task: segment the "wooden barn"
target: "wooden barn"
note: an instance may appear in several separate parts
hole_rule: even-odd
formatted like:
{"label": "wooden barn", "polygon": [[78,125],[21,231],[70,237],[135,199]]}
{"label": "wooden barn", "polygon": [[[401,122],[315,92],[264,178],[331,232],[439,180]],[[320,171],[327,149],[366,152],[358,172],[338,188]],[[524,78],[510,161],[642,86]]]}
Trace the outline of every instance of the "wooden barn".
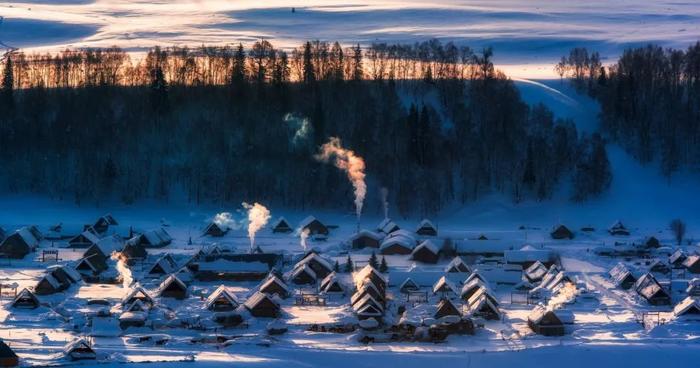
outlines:
{"label": "wooden barn", "polygon": [[445,298],[440,300],[433,318],[438,319],[447,316],[456,316],[461,317],[461,313],[459,308],[449,299]]}
{"label": "wooden barn", "polygon": [[12,303],[12,308],[29,309],[35,309],[40,306],[40,302],[34,293],[29,290],[25,288],[19,292],[15,298]]}
{"label": "wooden barn", "polygon": [[411,259],[418,262],[433,264],[437,263],[439,260],[439,250],[437,246],[430,240],[425,240],[415,248],[413,250],[411,253]]}
{"label": "wooden barn", "polygon": [[255,317],[270,318],[274,318],[278,316],[280,311],[280,306],[271,297],[264,293],[260,292],[257,292],[245,301],[244,305],[249,312]]}
{"label": "wooden barn", "polygon": [[368,230],[361,230],[350,237],[349,242],[353,249],[375,248],[379,248],[381,241],[383,237],[380,233],[373,232]]}
{"label": "wooden barn", "polygon": [[416,229],[416,234],[423,236],[437,236],[438,232],[437,228],[431,221],[427,219],[423,219],[419,224]]}
{"label": "wooden barn", "polygon": [[300,222],[299,227],[300,231],[307,230],[309,235],[313,236],[314,235],[321,235],[326,236],[329,234],[329,230],[326,225],[325,225],[313,216],[309,216]]}
{"label": "wooden barn", "polygon": [[15,367],[19,365],[19,359],[15,352],[7,345],[4,341],[0,340],[0,367]]}
{"label": "wooden barn", "polygon": [[273,233],[289,233],[293,232],[293,229],[290,224],[284,217],[279,217],[276,221],[272,223],[271,227]]}
{"label": "wooden barn", "polygon": [[219,287],[210,294],[206,301],[206,305],[207,309],[213,311],[217,312],[226,311],[232,311],[236,309],[240,304],[238,300],[234,294],[227,289],[224,285],[220,285]]}
{"label": "wooden barn", "polygon": [[74,341],[68,344],[64,348],[64,355],[71,360],[93,360],[97,358],[97,354],[92,347],[86,340],[81,338]]}
{"label": "wooden barn", "polygon": [[39,244],[39,240],[30,229],[29,227],[23,227],[5,238],[0,244],[0,256],[15,259],[21,259],[34,250]]}
{"label": "wooden barn", "polygon": [[534,333],[546,336],[561,336],[565,334],[565,327],[563,321],[557,316],[556,312],[541,305],[539,305],[532,310],[532,311],[528,316],[528,325]]}
{"label": "wooden barn", "polygon": [[551,232],[550,233],[551,238],[559,240],[564,239],[572,239],[574,238],[574,234],[569,228],[562,224],[557,224],[559,225],[554,226]]}
{"label": "wooden barn", "polygon": [[270,295],[277,295],[281,298],[286,298],[290,295],[290,291],[286,283],[276,276],[271,273],[264,282],[263,282],[259,288],[259,292],[264,293]]}
{"label": "wooden barn", "polygon": [[229,230],[228,226],[216,223],[217,222],[212,221],[205,227],[202,233],[205,236],[219,237],[223,237]]}
{"label": "wooden barn", "polygon": [[159,288],[158,295],[161,297],[166,297],[178,299],[185,299],[187,296],[187,292],[188,288],[183,282],[174,275],[170,275],[162,282]]}

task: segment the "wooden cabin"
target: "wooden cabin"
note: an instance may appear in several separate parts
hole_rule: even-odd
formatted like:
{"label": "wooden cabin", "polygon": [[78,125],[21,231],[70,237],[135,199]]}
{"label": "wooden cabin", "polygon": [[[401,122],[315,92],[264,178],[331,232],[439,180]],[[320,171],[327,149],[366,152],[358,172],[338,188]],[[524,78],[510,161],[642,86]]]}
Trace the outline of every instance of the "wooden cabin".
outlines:
{"label": "wooden cabin", "polygon": [[534,283],[541,281],[548,270],[546,266],[540,261],[536,261],[524,270],[524,275],[528,282]]}
{"label": "wooden cabin", "polygon": [[219,237],[223,237],[229,230],[228,226],[222,225],[212,221],[205,227],[202,233],[205,236]]}
{"label": "wooden cabin", "polygon": [[420,289],[419,285],[414,282],[411,278],[407,278],[400,284],[399,289],[399,291],[403,293],[407,293],[416,291],[420,290]]}
{"label": "wooden cabin", "polygon": [[402,233],[398,233],[402,230],[399,230],[384,239],[380,245],[380,254],[385,255],[406,255],[411,254],[416,243],[415,239],[411,236],[406,235]]}
{"label": "wooden cabin", "polygon": [[98,243],[100,239],[91,229],[89,229],[79,234],[72,238],[68,242],[68,247],[73,248],[87,248]]}
{"label": "wooden cabin", "polygon": [[45,274],[42,278],[37,284],[34,289],[37,295],[48,295],[52,294],[57,293],[65,289],[65,288],[55,277],[50,274]]}
{"label": "wooden cabin", "polygon": [[102,234],[106,232],[110,226],[114,226],[119,225],[115,218],[111,214],[107,214],[98,218],[92,226],[91,226],[97,233]]}
{"label": "wooden cabin", "polygon": [[563,322],[557,315],[555,311],[540,305],[534,308],[532,312],[528,316],[528,325],[534,333],[546,336],[561,336],[565,334],[565,327]]}
{"label": "wooden cabin", "polygon": [[670,264],[675,268],[679,268],[683,267],[683,262],[686,260],[687,256],[683,250],[682,249],[678,249],[675,251],[669,257],[669,264]]}
{"label": "wooden cabin", "polygon": [[440,299],[437,309],[434,315],[434,318],[437,319],[447,316],[456,316],[461,317],[461,313],[458,307],[456,307],[452,301],[446,298]]}
{"label": "wooden cabin", "polygon": [[158,295],[161,297],[166,297],[178,299],[185,299],[187,296],[187,292],[188,288],[183,282],[174,275],[170,275],[160,284]]}
{"label": "wooden cabin", "polygon": [[427,219],[423,219],[419,224],[416,229],[416,234],[423,236],[437,236],[438,232],[437,228],[431,221]]}
{"label": "wooden cabin", "polygon": [[418,262],[434,264],[439,261],[439,250],[437,246],[430,240],[425,240],[415,248],[413,250],[411,253],[411,259]]}
{"label": "wooden cabin", "polygon": [[19,365],[19,359],[17,355],[12,348],[9,347],[4,341],[0,340],[0,367],[15,367]]}
{"label": "wooden cabin", "polygon": [[489,320],[496,320],[500,319],[500,311],[494,297],[489,294],[482,288],[473,295],[467,302],[469,313],[471,316],[480,317]]}
{"label": "wooden cabin", "polygon": [[23,227],[5,238],[0,244],[0,255],[7,258],[18,259],[22,259],[29,253],[35,250],[39,243],[39,238],[36,237],[29,227]]}
{"label": "wooden cabin", "polygon": [[301,264],[292,270],[288,278],[288,280],[298,285],[303,285],[312,284],[316,283],[317,279],[316,273],[306,264]]}
{"label": "wooden cabin", "polygon": [[279,315],[280,307],[271,297],[264,293],[260,292],[257,292],[247,299],[244,305],[252,315],[256,317],[271,318],[275,318]]}
{"label": "wooden cabin", "polygon": [[445,268],[445,272],[450,273],[470,273],[471,271],[467,264],[463,261],[461,257],[458,256],[453,259],[450,262]]}
{"label": "wooden cabin", "polygon": [[128,305],[133,303],[134,301],[139,300],[145,305],[151,306],[155,305],[153,299],[146,290],[141,287],[142,286],[135,285],[127,294],[122,300],[122,305]]}
{"label": "wooden cabin", "polygon": [[93,360],[97,358],[97,354],[89,343],[84,339],[78,339],[64,346],[64,355],[71,360]]}
{"label": "wooden cabin", "polygon": [[349,240],[349,242],[353,249],[375,248],[379,248],[381,241],[383,237],[380,233],[373,232],[368,230],[362,230],[353,235]]}
{"label": "wooden cabin", "polygon": [[307,230],[309,235],[322,235],[326,236],[329,234],[329,230],[326,225],[325,225],[313,216],[309,216],[300,222],[299,227],[300,231]]}
{"label": "wooden cabin", "polygon": [[572,239],[574,238],[574,234],[569,228],[562,224],[559,224],[555,226],[554,227],[550,233],[551,238],[559,240],[564,239]]}
{"label": "wooden cabin", "polygon": [[159,248],[164,247],[168,245],[172,242],[172,237],[168,234],[166,230],[162,228],[156,228],[137,235],[131,238],[126,244],[134,244],[146,248]]}
{"label": "wooden cabin", "polygon": [[680,302],[674,307],[673,312],[675,317],[683,317],[687,319],[700,320],[700,299],[695,297],[688,296],[684,300]]}
{"label": "wooden cabin", "polygon": [[385,234],[389,234],[394,232],[400,230],[400,227],[390,219],[386,218],[384,218],[377,227],[377,231],[378,231]]}
{"label": "wooden cabin", "polygon": [[40,306],[40,302],[36,296],[36,295],[26,288],[24,288],[19,292],[15,298],[12,303],[12,308],[27,309],[35,309]]}
{"label": "wooden cabin", "polygon": [[321,256],[315,252],[308,252],[295,266],[295,268],[301,267],[302,265],[306,265],[313,271],[315,278],[323,279],[324,278],[333,271],[333,267],[329,261]]}
{"label": "wooden cabin", "polygon": [[226,311],[232,311],[236,309],[240,304],[238,300],[234,294],[228,291],[228,290],[224,285],[220,285],[217,289],[212,292],[207,299],[205,304],[207,309],[213,311],[217,312]]}
{"label": "wooden cabin", "polygon": [[453,283],[443,275],[433,286],[432,290],[434,294],[439,294],[444,296],[449,294],[453,295],[457,295],[457,290]]}
{"label": "wooden cabin", "polygon": [[289,233],[293,232],[293,229],[289,223],[284,217],[280,217],[271,225],[273,234],[274,233]]}
{"label": "wooden cabin", "polygon": [[290,291],[287,285],[281,279],[271,273],[267,278],[261,285],[258,290],[259,292],[264,293],[270,295],[277,295],[281,298],[286,298],[290,295]]}
{"label": "wooden cabin", "polygon": [[626,228],[622,222],[618,220],[614,223],[608,228],[608,232],[612,235],[621,236],[626,236],[630,235],[630,231]]}

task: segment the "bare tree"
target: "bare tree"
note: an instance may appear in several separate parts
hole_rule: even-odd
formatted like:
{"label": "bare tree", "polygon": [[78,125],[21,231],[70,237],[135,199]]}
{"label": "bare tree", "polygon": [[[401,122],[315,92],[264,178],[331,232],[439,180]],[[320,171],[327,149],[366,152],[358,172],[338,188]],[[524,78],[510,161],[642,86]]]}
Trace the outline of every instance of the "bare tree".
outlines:
{"label": "bare tree", "polygon": [[680,245],[682,242],[684,238],[686,231],[686,224],[680,219],[674,219],[673,221],[672,219],[670,226],[675,238],[678,245]]}

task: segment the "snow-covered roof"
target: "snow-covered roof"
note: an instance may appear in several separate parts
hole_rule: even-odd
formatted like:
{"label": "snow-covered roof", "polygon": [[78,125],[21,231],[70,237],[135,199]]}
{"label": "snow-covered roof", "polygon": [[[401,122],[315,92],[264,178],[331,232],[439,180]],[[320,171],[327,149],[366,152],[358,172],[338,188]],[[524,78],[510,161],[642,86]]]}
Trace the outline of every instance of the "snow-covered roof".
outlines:
{"label": "snow-covered roof", "polygon": [[[149,268],[148,274],[164,274],[162,273],[168,274],[172,272],[172,267],[171,263],[167,261],[164,257],[160,257],[153,265],[150,269]],[[157,268],[161,268],[160,269],[161,272],[158,272]]]}
{"label": "snow-covered roof", "polygon": [[317,221],[322,224],[322,222],[318,221],[314,216],[310,215],[305,218],[300,222],[299,227],[301,229],[303,229],[309,226],[312,222]]}
{"label": "snow-covered roof", "polygon": [[133,312],[144,311],[147,309],[143,302],[139,299],[136,299],[123,310],[126,312]]}
{"label": "snow-covered roof", "polygon": [[119,317],[119,321],[124,322],[141,322],[145,321],[147,317],[147,313],[144,311],[126,311],[128,312],[123,312]]}
{"label": "snow-covered roof", "polygon": [[415,238],[407,236],[401,235],[396,235],[392,236],[390,235],[383,240],[380,246],[380,250],[383,250],[395,245],[405,248],[411,251],[415,245]]}
{"label": "snow-covered roof", "polygon": [[330,273],[320,282],[319,287],[322,289],[324,289],[328,283],[332,282],[332,281],[336,280],[337,276],[336,272],[334,271],[333,271]]}
{"label": "snow-covered roof", "polygon": [[333,271],[333,267],[330,262],[315,252],[309,252],[304,258],[295,265],[295,268],[304,265],[309,264],[313,262],[318,264],[329,272]]}
{"label": "snow-covered roof", "polygon": [[146,290],[142,287],[138,285],[135,285],[124,297],[122,300],[122,304],[126,304],[133,298],[142,298],[152,303],[153,301],[152,297],[149,294]]}
{"label": "snow-covered roof", "polygon": [[541,262],[540,261],[536,261],[528,267],[525,271],[525,273],[530,280],[537,280],[542,279],[547,272],[548,270],[545,265]]}
{"label": "snow-covered roof", "polygon": [[528,245],[518,250],[508,250],[504,251],[504,260],[508,263],[519,263],[539,261],[542,262],[548,262],[553,256],[552,250],[546,249],[538,249]]}
{"label": "snow-covered roof", "polygon": [[308,266],[309,265],[305,263],[300,265],[299,265],[292,270],[289,276],[289,279],[292,280],[298,277],[302,274],[306,274],[315,281],[317,278],[317,276],[315,272]]}
{"label": "snow-covered roof", "polygon": [[356,288],[359,289],[365,282],[369,278],[375,278],[381,280],[386,285],[387,281],[385,277],[370,265],[368,264],[359,271],[353,274],[353,279],[356,285]]}
{"label": "snow-covered roof", "polygon": [[417,246],[413,249],[412,254],[414,254],[423,249],[424,249],[436,255],[440,252],[437,246],[429,239],[422,241],[418,246]]}
{"label": "snow-covered roof", "polygon": [[270,298],[267,294],[257,291],[250,297],[245,301],[244,306],[249,309],[252,309],[265,300],[268,300],[274,304],[274,305],[279,306],[277,302],[272,298]]}
{"label": "snow-covered roof", "polygon": [[557,312],[552,309],[540,304],[540,305],[535,306],[528,316],[528,320],[535,324],[539,324],[543,318],[549,314],[554,315],[552,316],[564,324],[559,317]]}
{"label": "snow-covered roof", "polygon": [[377,301],[374,297],[368,293],[366,293],[361,299],[352,304],[354,311],[358,311],[364,308],[365,306],[370,305],[374,306],[377,310],[383,311],[384,309],[382,304]]}
{"label": "snow-covered roof", "polygon": [[474,278],[462,286],[460,295],[463,297],[466,295],[474,295],[478,289],[483,288],[490,292],[490,287],[481,280],[477,278]]}
{"label": "snow-covered roof", "polygon": [[359,301],[364,298],[365,295],[376,295],[381,298],[382,292],[372,283],[364,283],[351,297],[351,305],[355,305]]}
{"label": "snow-covered roof", "polygon": [[674,316],[678,317],[684,315],[689,312],[694,311],[692,312],[700,313],[700,299],[689,296],[683,300],[676,305],[673,310]]}
{"label": "snow-covered roof", "polygon": [[453,258],[450,262],[445,268],[445,272],[470,272],[470,268],[467,265],[462,259],[462,258],[458,256],[454,258]]}
{"label": "snow-covered roof", "polygon": [[427,219],[422,219],[416,228],[416,232],[417,231],[423,228],[430,228],[435,230],[437,229],[433,223],[429,220]]}
{"label": "snow-covered roof", "polygon": [[500,315],[500,311],[497,305],[493,303],[493,300],[486,295],[477,293],[476,295],[477,297],[469,300],[468,305],[469,314],[472,314],[476,313],[486,306],[487,307],[496,313]]}
{"label": "snow-covered roof", "polygon": [[281,216],[271,224],[272,229],[273,228],[276,228],[282,225],[282,226],[289,227],[291,226],[289,222],[283,217]]}
{"label": "snow-covered roof", "polygon": [[234,308],[240,304],[235,294],[231,292],[227,289],[225,285],[220,285],[217,289],[212,292],[207,299],[205,304],[207,308],[211,308],[214,302],[221,298],[226,299]]}
{"label": "snow-covered roof", "polygon": [[73,351],[78,350],[83,350],[83,349],[92,351],[93,350],[91,346],[85,339],[81,338],[80,338],[71,342],[66,345],[65,346],[63,350],[64,354],[68,355],[72,353]]}
{"label": "snow-covered roof", "polygon": [[31,247],[36,247],[39,243],[39,239],[36,238],[29,227],[23,227],[19,229],[16,232],[25,243]]}
{"label": "snow-covered roof", "polygon": [[399,226],[390,219],[388,218],[384,218],[379,224],[377,228],[377,230],[387,234],[400,229]]}
{"label": "snow-covered roof", "polygon": [[89,230],[85,230],[73,238],[69,240],[69,243],[73,243],[77,239],[81,237],[85,238],[89,243],[94,244],[99,243],[100,239],[94,232]]}
{"label": "snow-covered roof", "polygon": [[408,278],[407,278],[400,284],[399,289],[400,291],[411,290],[417,290],[419,289],[419,285],[417,285],[410,277]]}
{"label": "snow-covered roof", "polygon": [[477,302],[479,298],[485,297],[490,300],[493,305],[498,306],[499,303],[495,297],[489,289],[482,287],[481,287],[469,298],[467,304],[471,305]]}
{"label": "snow-covered roof", "polygon": [[271,274],[267,277],[265,281],[260,285],[259,290],[261,290],[265,289],[271,285],[271,284],[275,284],[279,286],[288,293],[289,292],[289,288],[285,282],[280,279],[276,276]]}
{"label": "snow-covered roof", "polygon": [[351,242],[357,239],[364,237],[366,237],[379,241],[383,238],[383,235],[377,232],[372,231],[364,229],[358,232],[354,233],[349,239]]}
{"label": "snow-covered roof", "polygon": [[687,256],[687,257],[683,262],[683,266],[687,268],[692,267],[697,263],[700,262],[700,255],[696,254],[694,254]]}
{"label": "snow-covered roof", "polygon": [[442,276],[433,286],[433,293],[435,294],[439,292],[450,292],[455,294],[457,293],[457,289],[453,283],[449,279],[444,276]]}
{"label": "snow-covered roof", "polygon": [[39,282],[40,283],[45,280],[47,282],[51,285],[51,287],[55,289],[59,289],[61,286],[60,282],[51,274],[45,274]]}
{"label": "snow-covered roof", "polygon": [[95,244],[98,248],[105,256],[109,257],[112,253],[112,252],[121,250],[124,244],[122,238],[117,235],[111,235],[105,237],[98,240],[96,244]]}
{"label": "snow-covered roof", "polygon": [[675,263],[678,261],[683,260],[687,257],[686,256],[685,252],[681,249],[677,249],[676,251],[669,256],[669,262],[671,263]]}
{"label": "snow-covered roof", "polygon": [[159,293],[161,292],[173,284],[177,285],[180,289],[186,290],[187,288],[186,284],[179,279],[176,275],[172,274],[171,274],[160,284],[159,289]]}

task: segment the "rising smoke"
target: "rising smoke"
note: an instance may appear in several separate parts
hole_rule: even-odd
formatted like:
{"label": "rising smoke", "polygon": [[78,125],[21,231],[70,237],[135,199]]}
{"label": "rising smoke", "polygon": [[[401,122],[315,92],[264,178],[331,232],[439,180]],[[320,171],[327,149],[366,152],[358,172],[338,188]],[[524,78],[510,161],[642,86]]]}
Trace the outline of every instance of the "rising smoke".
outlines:
{"label": "rising smoke", "polygon": [[113,252],[111,255],[111,259],[117,261],[116,268],[120,275],[122,280],[123,286],[125,289],[130,287],[133,282],[133,278],[131,270],[127,266],[125,261],[120,252]]}
{"label": "rising smoke", "polygon": [[212,221],[224,230],[229,229],[237,229],[238,225],[232,216],[231,212],[223,212],[215,215]]}
{"label": "rising smoke", "polygon": [[251,205],[243,201],[242,206],[247,210],[248,218],[248,236],[250,240],[250,245],[251,253],[254,249],[255,242],[255,235],[259,230],[265,226],[271,217],[270,212],[267,208],[257,202]]}
{"label": "rising smoke", "polygon": [[310,232],[308,228],[305,228],[300,231],[300,243],[304,252],[306,252],[307,248],[307,241]]}
{"label": "rising smoke", "polygon": [[303,118],[291,113],[289,113],[284,116],[284,120],[290,127],[294,132],[291,140],[293,145],[297,145],[306,140],[311,132],[312,128],[307,118]]}
{"label": "rising smoke", "polygon": [[359,221],[362,210],[364,199],[366,195],[365,170],[365,163],[363,159],[350,150],[344,149],[341,145],[340,139],[336,137],[332,137],[328,142],[322,145],[320,151],[315,157],[316,159],[327,163],[331,158],[335,158],[334,165],[347,173],[348,178],[351,182],[354,188],[356,214]]}

